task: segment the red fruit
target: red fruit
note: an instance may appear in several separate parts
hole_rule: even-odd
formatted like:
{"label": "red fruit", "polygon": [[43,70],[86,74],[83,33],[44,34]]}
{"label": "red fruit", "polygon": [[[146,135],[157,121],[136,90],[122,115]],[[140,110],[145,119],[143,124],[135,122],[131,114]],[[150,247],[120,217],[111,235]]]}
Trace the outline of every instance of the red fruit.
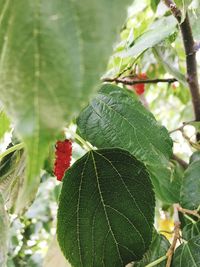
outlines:
{"label": "red fruit", "polygon": [[138,84],[134,85],[135,92],[139,95],[142,95],[145,91],[145,84],[141,83],[142,84]]}
{"label": "red fruit", "polygon": [[71,159],[72,153],[72,145],[71,141],[66,139],[67,140],[61,141],[57,141],[56,146],[55,156],[56,156],[54,167],[54,173],[57,178],[57,180],[61,181],[63,177],[65,172],[70,166]]}
{"label": "red fruit", "polygon": [[[134,88],[135,90],[138,95],[142,95],[145,91],[145,84],[143,83],[139,84],[134,85]],[[137,75],[137,79],[139,80],[143,80],[147,79],[147,77],[146,73],[140,73]]]}

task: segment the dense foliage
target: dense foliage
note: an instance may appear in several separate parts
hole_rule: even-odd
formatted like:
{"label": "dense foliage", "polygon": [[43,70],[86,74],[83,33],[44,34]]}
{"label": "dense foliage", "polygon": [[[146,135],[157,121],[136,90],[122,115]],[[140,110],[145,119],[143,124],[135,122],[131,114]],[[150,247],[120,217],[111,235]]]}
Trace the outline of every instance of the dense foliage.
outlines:
{"label": "dense foliage", "polygon": [[103,0],[97,1],[29,0],[11,1],[0,0],[0,178],[0,266],[61,267],[111,267],[128,266],[145,267],[160,266],[173,267],[200,266],[200,131],[200,96],[198,80],[200,59],[198,51],[200,47],[200,31],[199,27],[200,5],[199,0]]}

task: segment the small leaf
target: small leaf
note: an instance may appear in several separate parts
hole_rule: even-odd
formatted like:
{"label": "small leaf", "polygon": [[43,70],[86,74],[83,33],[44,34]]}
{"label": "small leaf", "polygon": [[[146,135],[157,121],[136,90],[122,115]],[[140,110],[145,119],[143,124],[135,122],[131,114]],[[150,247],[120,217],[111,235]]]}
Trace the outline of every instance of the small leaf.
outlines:
{"label": "small leaf", "polygon": [[189,240],[188,242],[184,243],[177,248],[175,252],[175,254],[173,258],[172,267],[196,267],[200,266],[200,255],[199,251],[200,245],[200,235],[197,236]]}
{"label": "small leaf", "polygon": [[[175,78],[185,87],[189,86],[188,85],[185,76],[175,67],[174,66],[174,62],[172,62],[169,60],[169,56],[168,54],[165,56],[164,52],[166,52],[166,47],[163,47],[163,49],[161,47],[157,46],[153,48],[153,51],[155,56],[160,64],[162,64],[166,71],[168,72]],[[164,48],[165,51],[163,51]]]}
{"label": "small leaf", "polygon": [[80,159],[67,171],[63,180],[63,185],[59,203],[57,232],[59,244],[65,256],[73,266],[78,267],[98,266],[115,267],[115,266],[122,267],[133,260],[139,260],[147,250],[151,242],[155,203],[153,190],[148,173],[144,165],[138,161],[129,153],[120,149],[101,149],[103,150],[91,151]]}
{"label": "small leaf", "polygon": [[151,0],[150,4],[153,11],[156,12],[158,4],[160,3],[160,0]]}
{"label": "small leaf", "polygon": [[198,235],[200,235],[200,221],[199,221],[195,223],[190,223],[185,226],[182,231],[182,237],[186,240],[188,240]]}
{"label": "small leaf", "polygon": [[176,19],[171,15],[172,16],[164,17],[160,18],[151,25],[151,27],[134,41],[134,45],[127,50],[127,49],[122,52],[117,53],[116,56],[123,58],[131,56],[132,57],[136,57],[147,49],[151,48],[158,44],[176,31],[176,27],[177,23]]}
{"label": "small leaf", "polygon": [[200,171],[200,161],[194,161],[194,162],[190,164],[188,168],[186,169],[183,180],[181,191],[181,205],[183,208],[192,209],[197,209],[200,204],[200,193],[199,195],[200,189],[200,181],[199,177]]}
{"label": "small leaf", "polygon": [[[170,244],[168,240],[162,235],[159,234],[155,231],[153,235],[153,239],[148,251],[147,252],[144,256],[142,260],[139,262],[135,262],[133,266],[136,267],[144,267],[150,263],[163,256],[166,255],[167,252],[170,246]],[[166,265],[166,260],[156,265],[156,267],[165,267]]]}
{"label": "small leaf", "polygon": [[147,166],[148,169],[150,173],[152,182],[154,186],[157,197],[161,200],[166,204],[180,203],[180,194],[182,183],[184,172],[183,168],[178,164],[177,163],[163,165],[161,164]]}
{"label": "small leaf", "polygon": [[0,242],[0,266],[2,267],[6,267],[7,255],[7,249],[8,231],[8,226],[9,224],[7,214],[4,208],[4,203],[3,198],[0,192],[0,237],[1,235]]}

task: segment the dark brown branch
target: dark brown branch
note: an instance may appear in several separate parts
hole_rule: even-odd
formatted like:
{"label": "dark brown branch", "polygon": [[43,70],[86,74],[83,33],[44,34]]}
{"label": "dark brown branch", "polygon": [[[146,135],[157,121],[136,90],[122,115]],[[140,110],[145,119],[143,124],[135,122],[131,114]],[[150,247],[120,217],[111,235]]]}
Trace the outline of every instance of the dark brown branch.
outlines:
{"label": "dark brown branch", "polygon": [[174,78],[164,79],[152,79],[136,80],[130,80],[130,77],[125,77],[123,78],[103,78],[102,81],[105,82],[110,82],[121,83],[127,85],[132,85],[144,83],[146,84],[155,83],[160,83],[158,82],[164,83],[162,82],[167,83],[172,83],[178,80]]}
{"label": "dark brown branch", "polygon": [[[187,12],[183,22],[181,22],[181,18],[182,16],[181,12],[177,7],[173,0],[164,0],[165,4],[170,8],[172,13],[178,21],[180,24],[180,28],[183,40],[186,58],[187,77],[187,81],[190,89],[194,111],[196,121],[200,121],[200,99],[199,86],[197,72],[196,52],[195,45],[189,19],[188,13]],[[197,140],[200,140],[200,136],[197,136]]]}

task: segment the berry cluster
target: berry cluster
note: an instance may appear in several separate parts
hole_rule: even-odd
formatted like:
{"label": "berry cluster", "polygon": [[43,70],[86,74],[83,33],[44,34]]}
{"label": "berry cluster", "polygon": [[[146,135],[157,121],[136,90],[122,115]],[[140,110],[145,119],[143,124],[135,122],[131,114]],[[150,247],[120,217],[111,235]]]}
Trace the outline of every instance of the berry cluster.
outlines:
{"label": "berry cluster", "polygon": [[62,181],[62,179],[66,170],[70,167],[71,158],[72,154],[72,145],[71,141],[66,139],[67,140],[61,141],[57,141],[56,146],[55,156],[54,173],[57,178],[57,180]]}

